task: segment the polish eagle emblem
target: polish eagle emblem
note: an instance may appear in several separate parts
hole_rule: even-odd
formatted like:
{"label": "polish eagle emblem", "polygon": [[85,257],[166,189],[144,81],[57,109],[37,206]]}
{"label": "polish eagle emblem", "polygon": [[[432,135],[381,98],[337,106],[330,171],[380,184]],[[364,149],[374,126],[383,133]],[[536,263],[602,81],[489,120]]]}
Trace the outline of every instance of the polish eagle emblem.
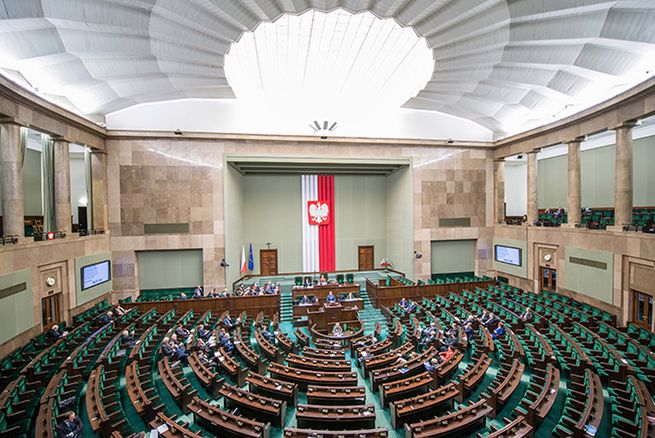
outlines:
{"label": "polish eagle emblem", "polygon": [[327,202],[323,201],[308,201],[308,216],[310,225],[325,225],[329,224],[329,216],[330,210]]}

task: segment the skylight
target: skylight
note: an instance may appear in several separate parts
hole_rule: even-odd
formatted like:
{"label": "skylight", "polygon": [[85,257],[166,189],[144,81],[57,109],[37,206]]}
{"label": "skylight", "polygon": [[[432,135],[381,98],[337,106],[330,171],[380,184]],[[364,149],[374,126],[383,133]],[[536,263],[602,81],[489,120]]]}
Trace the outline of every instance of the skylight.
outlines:
{"label": "skylight", "polygon": [[311,111],[307,114],[308,122],[315,116],[339,118],[340,112],[360,111],[366,109],[398,108],[423,88],[431,76],[435,62],[424,38],[419,38],[411,28],[403,28],[391,19],[379,19],[369,12],[354,15],[343,10],[324,13],[312,10],[298,16],[285,15],[273,23],[261,23],[254,32],[246,32],[240,40],[232,45],[226,59],[225,66],[227,77],[239,101],[261,104],[267,102],[273,106],[300,107]]}

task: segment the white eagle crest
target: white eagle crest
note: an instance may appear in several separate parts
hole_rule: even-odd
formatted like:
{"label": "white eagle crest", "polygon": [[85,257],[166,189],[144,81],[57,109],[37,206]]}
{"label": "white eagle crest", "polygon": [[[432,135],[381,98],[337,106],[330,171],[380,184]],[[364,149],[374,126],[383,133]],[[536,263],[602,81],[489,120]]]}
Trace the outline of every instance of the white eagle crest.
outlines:
{"label": "white eagle crest", "polygon": [[315,223],[320,224],[326,220],[328,216],[329,212],[329,206],[325,203],[315,203],[310,205],[309,212],[312,217],[312,219]]}

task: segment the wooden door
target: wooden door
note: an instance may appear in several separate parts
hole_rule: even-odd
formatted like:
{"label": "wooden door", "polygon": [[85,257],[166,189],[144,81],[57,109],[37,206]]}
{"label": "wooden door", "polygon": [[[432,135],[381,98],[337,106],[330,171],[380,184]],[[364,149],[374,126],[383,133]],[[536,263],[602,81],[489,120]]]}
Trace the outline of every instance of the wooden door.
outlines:
{"label": "wooden door", "polygon": [[265,276],[271,276],[278,275],[278,249],[260,249],[260,275]]}
{"label": "wooden door", "polygon": [[61,307],[60,303],[62,294],[58,293],[47,297],[42,299],[42,321],[43,329],[46,330],[50,329],[54,325],[61,321]]}
{"label": "wooden door", "polygon": [[555,291],[557,290],[557,274],[555,269],[545,268],[541,267],[540,269],[541,271],[540,290]]}
{"label": "wooden door", "polygon": [[653,323],[653,297],[649,295],[638,292],[639,291],[632,290],[632,322],[647,329],[651,330]]}
{"label": "wooden door", "polygon": [[358,246],[358,268],[360,271],[369,270],[374,270],[374,245],[368,245],[366,246]]}

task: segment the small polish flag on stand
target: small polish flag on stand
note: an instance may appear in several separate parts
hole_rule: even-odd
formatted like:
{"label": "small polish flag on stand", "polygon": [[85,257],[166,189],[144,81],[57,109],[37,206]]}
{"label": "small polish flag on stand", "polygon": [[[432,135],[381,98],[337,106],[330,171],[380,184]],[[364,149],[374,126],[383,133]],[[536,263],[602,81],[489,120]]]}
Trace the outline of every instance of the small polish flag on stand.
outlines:
{"label": "small polish flag on stand", "polygon": [[241,274],[246,274],[247,270],[246,260],[245,253],[245,248],[246,247],[242,246],[241,265]]}

